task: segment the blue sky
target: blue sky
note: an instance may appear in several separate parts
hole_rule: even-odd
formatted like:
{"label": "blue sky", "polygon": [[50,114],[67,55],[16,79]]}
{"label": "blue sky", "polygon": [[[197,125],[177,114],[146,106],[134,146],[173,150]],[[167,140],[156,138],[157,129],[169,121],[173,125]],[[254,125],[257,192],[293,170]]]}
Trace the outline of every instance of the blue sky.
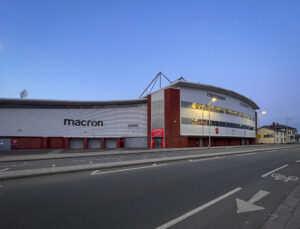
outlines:
{"label": "blue sky", "polygon": [[273,121],[284,122],[286,115],[292,118],[288,123],[300,129],[300,107],[299,103],[300,69],[300,2],[276,0],[257,1],[251,0],[239,1],[186,1],[169,0],[151,1],[55,1],[28,1],[2,0],[0,10],[0,97],[16,98],[24,87],[28,90],[28,98],[45,99],[112,100],[137,98],[154,76],[160,71],[173,80],[181,76],[190,81],[214,85],[233,90],[253,99],[267,114],[261,120],[261,124],[268,124]]}

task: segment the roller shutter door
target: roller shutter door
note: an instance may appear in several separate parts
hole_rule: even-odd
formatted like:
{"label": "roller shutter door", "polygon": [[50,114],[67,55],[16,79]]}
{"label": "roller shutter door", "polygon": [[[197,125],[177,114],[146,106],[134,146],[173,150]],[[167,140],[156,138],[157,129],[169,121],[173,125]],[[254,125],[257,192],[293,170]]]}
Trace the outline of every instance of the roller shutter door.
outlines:
{"label": "roller shutter door", "polygon": [[84,147],[84,139],[76,138],[71,138],[69,142],[69,145],[70,149],[83,149]]}
{"label": "roller shutter door", "polygon": [[147,138],[125,138],[124,145],[125,148],[147,148]]}
{"label": "roller shutter door", "polygon": [[96,139],[90,138],[92,139],[88,139],[88,148],[93,149],[101,148],[101,141],[100,139]]}
{"label": "roller shutter door", "polygon": [[11,139],[0,139],[0,151],[7,151],[5,150],[10,151],[11,149]]}
{"label": "roller shutter door", "polygon": [[117,148],[117,139],[105,139],[105,148]]}

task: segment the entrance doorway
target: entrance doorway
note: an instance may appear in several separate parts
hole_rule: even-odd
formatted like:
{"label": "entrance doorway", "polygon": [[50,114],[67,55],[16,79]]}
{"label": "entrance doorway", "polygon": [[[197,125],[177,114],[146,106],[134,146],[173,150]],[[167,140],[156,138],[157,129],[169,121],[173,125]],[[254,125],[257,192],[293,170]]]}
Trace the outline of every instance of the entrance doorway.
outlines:
{"label": "entrance doorway", "polygon": [[154,137],[154,148],[162,148],[162,137]]}

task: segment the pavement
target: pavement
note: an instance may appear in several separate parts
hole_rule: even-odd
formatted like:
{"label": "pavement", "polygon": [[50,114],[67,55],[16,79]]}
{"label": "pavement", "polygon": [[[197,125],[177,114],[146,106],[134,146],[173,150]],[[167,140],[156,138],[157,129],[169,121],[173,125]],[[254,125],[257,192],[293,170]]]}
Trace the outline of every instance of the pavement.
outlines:
{"label": "pavement", "polygon": [[[48,175],[62,173],[66,173],[96,169],[113,168],[128,166],[144,165],[162,162],[171,162],[190,159],[208,158],[248,153],[259,152],[281,149],[283,150],[296,147],[300,147],[300,145],[271,145],[267,146],[256,146],[232,147],[216,148],[208,150],[201,148],[194,148],[150,150],[128,150],[120,152],[119,151],[113,152],[115,151],[106,152],[106,154],[100,153],[67,154],[59,154],[33,155],[6,157],[2,157],[0,160],[0,180],[34,176]],[[80,159],[73,159],[80,157]]]}
{"label": "pavement", "polygon": [[[94,150],[96,149],[78,150],[50,149],[26,150],[1,151],[0,152],[0,162],[11,161],[41,160],[54,159],[64,158],[87,157],[99,156],[118,155],[138,154],[145,153],[153,153],[170,152],[193,151],[204,151],[208,149],[205,147],[190,147],[188,148],[174,148],[152,149],[120,149]],[[232,149],[243,148],[241,149],[250,148],[263,148],[286,147],[291,145],[279,144],[270,144],[266,145],[245,145],[231,146],[211,147],[210,150],[219,149],[223,150],[226,149]],[[298,145],[296,144],[290,144],[293,145]]]}
{"label": "pavement", "polygon": [[33,229],[38,228],[107,228],[150,229],[183,228],[187,229],[200,228],[267,228],[268,223],[272,221],[279,228],[299,228],[299,203],[300,151],[299,147],[286,149],[280,148],[269,150],[212,157],[174,161],[163,161],[151,164],[138,165],[114,168],[95,169],[47,176],[29,177],[25,179],[9,179],[0,181],[0,223],[1,227],[10,229],[27,228]]}
{"label": "pavement", "polygon": [[279,229],[283,228],[290,229],[299,229],[300,227],[300,185],[298,181],[298,184],[291,193],[286,198],[283,202],[268,219],[265,223],[262,228],[265,229]]}

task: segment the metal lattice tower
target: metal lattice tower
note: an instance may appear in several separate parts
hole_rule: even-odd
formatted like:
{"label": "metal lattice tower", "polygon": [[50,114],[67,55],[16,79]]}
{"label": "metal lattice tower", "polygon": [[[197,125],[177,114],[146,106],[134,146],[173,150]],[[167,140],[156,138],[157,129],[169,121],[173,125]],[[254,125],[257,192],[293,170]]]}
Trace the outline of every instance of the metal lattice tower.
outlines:
{"label": "metal lattice tower", "polygon": [[[153,79],[151,82],[146,88],[143,92],[139,97],[140,99],[145,93],[146,91],[148,95],[150,93],[151,93],[154,87],[158,82],[159,80],[159,86],[160,90],[161,88],[162,77],[168,81],[170,83],[172,83],[172,81],[161,72],[159,72]],[[151,87],[150,91],[148,93],[148,89]]]}

